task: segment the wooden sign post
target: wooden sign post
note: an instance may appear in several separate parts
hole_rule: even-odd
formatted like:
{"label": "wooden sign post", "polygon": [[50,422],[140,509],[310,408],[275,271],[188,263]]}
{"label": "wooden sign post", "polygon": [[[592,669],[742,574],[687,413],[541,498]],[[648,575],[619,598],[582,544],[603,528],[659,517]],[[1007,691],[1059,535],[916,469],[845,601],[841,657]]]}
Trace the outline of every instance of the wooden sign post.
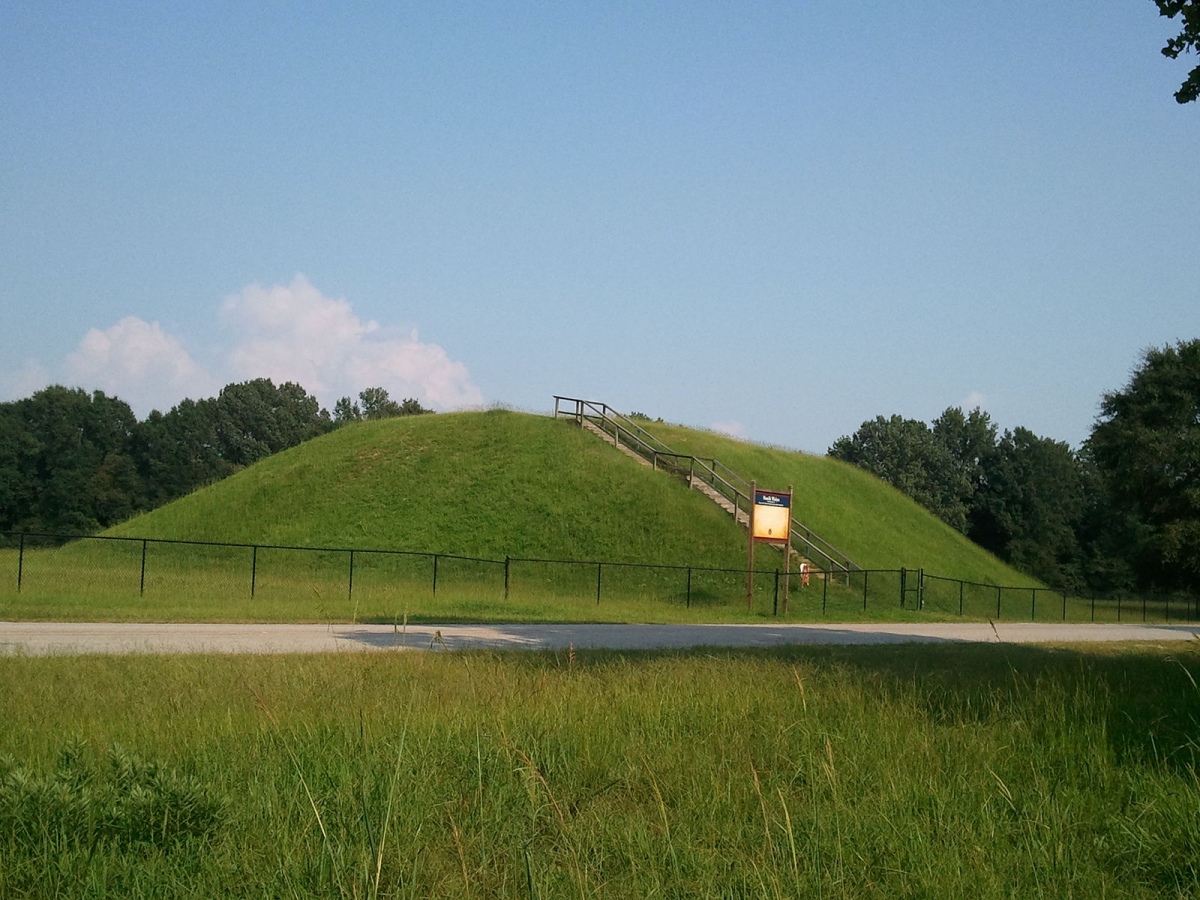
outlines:
{"label": "wooden sign post", "polygon": [[747,584],[747,595],[748,611],[752,606],[754,559],[754,545],[756,541],[763,541],[782,547],[785,555],[784,614],[787,610],[787,578],[790,574],[790,509],[792,494],[792,486],[786,492],[770,491],[759,491],[755,482],[751,482],[752,501],[750,506],[749,531],[749,568]]}
{"label": "wooden sign post", "polygon": [[751,611],[753,602],[755,539],[755,504],[754,499],[757,493],[756,488],[756,482],[752,480],[750,484],[751,488],[750,495],[748,527],[749,540],[748,553],[748,569],[746,590],[747,610]]}

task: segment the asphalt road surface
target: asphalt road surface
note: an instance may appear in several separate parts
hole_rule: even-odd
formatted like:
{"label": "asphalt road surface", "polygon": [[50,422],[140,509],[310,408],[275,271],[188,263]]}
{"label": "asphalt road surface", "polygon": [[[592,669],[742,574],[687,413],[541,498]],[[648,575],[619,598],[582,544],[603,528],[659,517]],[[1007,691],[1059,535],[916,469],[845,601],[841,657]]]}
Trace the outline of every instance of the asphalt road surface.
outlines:
{"label": "asphalt road surface", "polygon": [[561,650],[569,647],[626,650],[710,647],[767,647],[793,644],[824,645],[960,642],[1055,643],[1152,641],[1191,641],[1200,638],[1200,625],[983,623],[662,625],[576,624],[524,625],[423,625],[221,624],[70,623],[0,622],[0,654],[15,655],[149,653],[296,653],[415,650],[439,652],[457,650]]}

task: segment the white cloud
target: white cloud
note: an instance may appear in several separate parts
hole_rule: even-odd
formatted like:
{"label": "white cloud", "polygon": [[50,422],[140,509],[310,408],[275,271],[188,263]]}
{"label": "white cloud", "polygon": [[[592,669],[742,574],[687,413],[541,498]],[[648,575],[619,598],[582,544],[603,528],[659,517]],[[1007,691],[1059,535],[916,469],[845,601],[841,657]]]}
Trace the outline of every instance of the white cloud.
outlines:
{"label": "white cloud", "polygon": [[977,408],[986,410],[990,398],[979,392],[971,391],[962,402],[961,407],[963,410],[968,412]]}
{"label": "white cloud", "polygon": [[295,381],[329,405],[340,396],[354,396],[365,387],[382,386],[395,400],[412,396],[433,407],[450,408],[483,404],[483,396],[464,365],[451,359],[439,345],[421,341],[416,331],[398,334],[382,328],[377,322],[360,320],[346,300],[326,298],[302,276],[297,275],[290,285],[250,286],[224,300],[222,318],[240,336],[228,356],[232,380],[268,376],[277,382]]}
{"label": "white cloud", "polygon": [[151,408],[168,409],[186,396],[198,397],[210,395],[214,388],[213,379],[195,361],[177,338],[164,332],[159,323],[149,323],[131,315],[105,330],[90,329],[66,361],[67,381],[90,390],[98,389],[127,401],[135,410],[145,411]]}
{"label": "white cloud", "polygon": [[713,431],[743,440],[747,438],[745,427],[741,422],[733,421],[725,421],[715,423],[711,426]]}
{"label": "white cloud", "polygon": [[90,390],[98,389],[125,400],[142,417],[154,407],[165,411],[186,398],[212,397],[225,384],[262,377],[299,383],[329,409],[340,396],[355,396],[366,387],[383,386],[396,401],[412,396],[428,407],[443,409],[483,405],[485,399],[464,364],[451,359],[440,345],[422,341],[415,330],[398,332],[357,316],[347,300],[326,298],[300,274],[290,284],[267,287],[252,285],[224,300],[218,317],[225,326],[224,347],[216,346],[211,368],[200,365],[179,338],[167,332],[157,323],[130,316],[105,329],[91,328],[62,364],[48,369],[35,360],[26,361],[20,370],[0,373],[0,397],[24,398],[55,381]]}

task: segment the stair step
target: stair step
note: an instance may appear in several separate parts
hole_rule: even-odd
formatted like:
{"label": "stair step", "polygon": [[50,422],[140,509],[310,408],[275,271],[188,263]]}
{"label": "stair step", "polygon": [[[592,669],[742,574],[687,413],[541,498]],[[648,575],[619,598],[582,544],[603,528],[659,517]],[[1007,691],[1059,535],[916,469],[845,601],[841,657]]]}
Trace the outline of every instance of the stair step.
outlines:
{"label": "stair step", "polygon": [[618,442],[615,437],[602,429],[587,419],[583,419],[581,424],[585,429],[590,431],[634,460],[647,467],[652,467],[652,463],[633,449]]}
{"label": "stair step", "polygon": [[[681,471],[676,474],[683,475],[690,488],[697,490],[721,507],[724,511],[734,516],[737,523],[749,529],[749,511],[740,508],[709,484],[700,479]],[[583,415],[579,412],[576,420],[581,426],[634,460],[647,467],[655,467],[655,464],[632,447],[621,443],[614,434],[608,432]],[[789,550],[791,559],[808,564],[815,569],[819,569],[813,561],[792,545]],[[579,410],[585,402],[595,410],[599,407],[587,401],[573,401],[579,404]],[[607,422],[610,408],[605,405],[603,416]],[[854,565],[847,560],[848,567]],[[665,455],[673,457],[674,453]],[[561,398],[556,397],[556,403]]]}

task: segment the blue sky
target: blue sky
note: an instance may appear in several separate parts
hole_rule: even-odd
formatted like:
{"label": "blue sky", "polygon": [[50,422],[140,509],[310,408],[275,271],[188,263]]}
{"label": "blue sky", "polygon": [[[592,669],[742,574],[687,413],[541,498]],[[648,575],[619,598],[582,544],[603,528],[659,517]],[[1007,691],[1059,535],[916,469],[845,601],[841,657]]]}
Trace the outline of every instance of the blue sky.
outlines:
{"label": "blue sky", "polygon": [[1123,386],[1143,349],[1200,336],[1200,105],[1179,106],[1171,96],[1196,59],[1165,60],[1158,51],[1175,30],[1149,0],[811,3],[287,3],[107,4],[9,0],[0,9],[0,399],[16,399],[54,381],[117,393],[142,414],[253,376],[298,380],[327,404],[374,384],[444,409],[498,403],[541,411],[560,393],[817,453],[877,414],[932,419],[948,406],[983,406],[998,423],[1078,444],[1089,433],[1102,392]]}

